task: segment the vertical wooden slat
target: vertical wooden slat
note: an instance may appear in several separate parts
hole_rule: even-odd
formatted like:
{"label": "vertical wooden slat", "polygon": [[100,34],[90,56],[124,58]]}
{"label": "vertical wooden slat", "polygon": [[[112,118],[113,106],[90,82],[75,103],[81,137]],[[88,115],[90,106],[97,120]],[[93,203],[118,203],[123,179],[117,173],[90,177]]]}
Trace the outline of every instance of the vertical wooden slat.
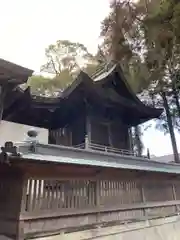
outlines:
{"label": "vertical wooden slat", "polygon": [[72,193],[72,207],[75,208],[76,201],[77,195],[77,185],[75,180],[73,180],[73,184]]}
{"label": "vertical wooden slat", "polygon": [[56,181],[55,195],[55,201],[54,206],[57,210],[58,209],[59,199],[60,186],[58,185],[60,185],[58,181]]}
{"label": "vertical wooden slat", "polygon": [[38,182],[38,186],[37,199],[37,208],[36,209],[40,210],[41,208],[42,200],[41,202],[42,196],[42,182],[41,178]]}
{"label": "vertical wooden slat", "polygon": [[65,208],[66,203],[66,199],[64,198],[66,198],[65,193],[65,182],[63,181],[60,182],[59,198],[59,208]]}
{"label": "vertical wooden slat", "polygon": [[74,200],[74,208],[78,208],[78,202],[79,194],[79,190],[77,182],[77,180],[75,180],[76,189],[74,189],[74,197],[75,195]]}
{"label": "vertical wooden slat", "polygon": [[51,194],[51,198],[50,209],[53,209],[54,211],[55,203],[54,205],[55,199],[55,195],[56,183],[54,179],[52,182]]}
{"label": "vertical wooden slat", "polygon": [[32,210],[32,179],[29,179],[28,182],[28,188],[27,203],[27,209],[30,213]]}
{"label": "vertical wooden slat", "polygon": [[[176,193],[176,191],[174,183],[172,183],[172,190],[173,196],[173,200],[177,200]],[[179,210],[178,205],[175,205],[175,210],[178,214]]]}
{"label": "vertical wooden slat", "polygon": [[[145,203],[146,203],[146,198],[144,189],[144,185],[143,184],[139,184],[139,185],[141,192],[142,202]],[[146,209],[143,209],[143,213],[145,218],[147,217],[147,213]]]}
{"label": "vertical wooden slat", "polygon": [[[114,198],[115,188],[114,181],[112,180],[107,182],[111,182],[111,186],[112,190],[110,197],[110,199],[113,199]],[[108,192],[111,192],[109,190],[108,188]]]}
{"label": "vertical wooden slat", "polygon": [[93,207],[95,207],[95,195],[96,187],[96,183],[94,180],[92,183],[92,199]]}
{"label": "vertical wooden slat", "polygon": [[82,186],[83,184],[82,188],[83,190],[82,201],[82,208],[85,208],[86,204],[86,184],[84,180],[83,179]]}
{"label": "vertical wooden slat", "polygon": [[51,192],[50,188],[51,184],[51,180],[49,180],[48,183],[48,185],[46,189],[46,209],[50,210],[49,209],[50,197],[50,190]]}
{"label": "vertical wooden slat", "polygon": [[95,195],[96,202],[96,206],[99,206],[100,205],[101,193],[101,181],[97,180],[96,181],[96,185],[95,186],[96,190]]}
{"label": "vertical wooden slat", "polygon": [[42,194],[42,205],[41,203],[42,206],[41,207],[42,209],[46,209],[47,199],[46,195],[47,197],[47,192],[45,188],[45,180],[43,180],[42,185],[43,183]]}
{"label": "vertical wooden slat", "polygon": [[31,195],[32,193],[32,211],[35,211],[36,206],[37,192],[37,181],[35,178],[33,181],[33,187]]}
{"label": "vertical wooden slat", "polygon": [[24,213],[27,209],[27,193],[28,179],[26,178],[24,178],[23,185],[22,197],[21,206],[21,213]]}

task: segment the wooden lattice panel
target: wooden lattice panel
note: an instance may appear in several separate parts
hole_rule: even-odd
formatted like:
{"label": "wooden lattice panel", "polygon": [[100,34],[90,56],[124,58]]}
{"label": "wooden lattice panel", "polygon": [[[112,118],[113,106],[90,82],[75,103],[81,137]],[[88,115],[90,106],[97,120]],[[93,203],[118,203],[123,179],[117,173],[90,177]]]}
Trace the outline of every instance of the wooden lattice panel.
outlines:
{"label": "wooden lattice panel", "polygon": [[175,194],[177,200],[180,200],[180,183],[179,182],[175,182],[174,184],[174,188]]}
{"label": "wooden lattice panel", "polygon": [[139,184],[137,181],[133,181],[109,180],[104,180],[100,181],[100,203],[101,205],[122,204],[126,204],[137,203],[142,202],[141,190],[140,189]]}
{"label": "wooden lattice panel", "polygon": [[76,209],[90,207],[94,207],[96,200],[96,182],[87,180],[37,180],[29,179],[28,182],[27,194],[26,207],[26,211],[48,210],[53,209],[63,209],[61,208]]}
{"label": "wooden lattice panel", "polygon": [[157,201],[169,201],[173,200],[173,190],[172,183],[168,182],[166,182],[160,181],[162,182],[156,181],[148,181],[150,182],[145,182],[143,185],[146,202]]}

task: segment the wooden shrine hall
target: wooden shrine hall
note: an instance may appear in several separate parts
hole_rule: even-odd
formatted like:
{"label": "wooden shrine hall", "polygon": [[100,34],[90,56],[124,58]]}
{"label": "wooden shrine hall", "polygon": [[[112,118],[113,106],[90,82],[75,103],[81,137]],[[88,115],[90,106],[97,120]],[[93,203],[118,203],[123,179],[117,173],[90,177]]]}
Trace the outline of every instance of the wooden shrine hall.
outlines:
{"label": "wooden shrine hall", "polygon": [[[120,230],[125,226],[130,229],[129,224],[139,223],[148,228],[153,220],[168,222],[171,217],[178,219],[180,212],[180,164],[158,162],[130,154],[131,148],[130,128],[153,118],[159,117],[162,111],[145,105],[137,98],[128,85],[119,65],[108,66],[101,73],[97,73],[91,78],[82,71],[71,86],[61,93],[58,98],[45,98],[31,95],[29,87],[24,90],[18,85],[26,82],[32,71],[0,59],[0,75],[1,97],[0,106],[2,120],[46,128],[49,132],[49,144],[41,143],[32,138],[19,143],[8,140],[1,146],[0,159],[0,236],[18,240],[31,239],[61,239],[61,233],[70,237],[62,239],[117,239]],[[28,131],[29,136],[34,137],[36,132]],[[139,231],[137,239],[141,239],[141,231]],[[133,236],[136,234],[133,228]],[[15,135],[19,134],[16,130]]]}
{"label": "wooden shrine hall", "polygon": [[[110,149],[116,152],[121,151],[127,152],[132,150],[132,145],[129,131],[132,127],[154,118],[158,118],[162,112],[162,109],[157,109],[144,105],[136,96],[131,89],[126,80],[119,65],[113,65],[111,64],[98,74],[91,78],[85,73],[81,71],[78,76],[71,85],[56,98],[49,98],[36,96],[32,96],[28,87],[24,92],[18,85],[11,93],[10,102],[7,96],[4,101],[3,120],[49,129],[49,144],[53,144],[86,148],[88,147],[101,150],[106,149]],[[30,76],[33,72],[26,71]]]}

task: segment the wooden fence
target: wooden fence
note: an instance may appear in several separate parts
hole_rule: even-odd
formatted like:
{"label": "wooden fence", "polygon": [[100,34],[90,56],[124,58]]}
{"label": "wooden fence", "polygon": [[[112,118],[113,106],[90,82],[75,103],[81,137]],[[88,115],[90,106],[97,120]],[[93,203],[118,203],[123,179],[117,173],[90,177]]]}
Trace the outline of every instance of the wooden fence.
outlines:
{"label": "wooden fence", "polygon": [[45,236],[58,233],[61,231],[73,231],[79,229],[93,228],[99,226],[103,227],[107,225],[163,217],[178,214],[180,205],[180,180],[178,175],[166,174],[159,173],[106,168],[81,166],[63,164],[43,163],[29,161],[25,162],[17,159],[14,164],[8,166],[0,165],[0,211],[0,233],[11,236],[17,239],[23,239],[29,237]]}

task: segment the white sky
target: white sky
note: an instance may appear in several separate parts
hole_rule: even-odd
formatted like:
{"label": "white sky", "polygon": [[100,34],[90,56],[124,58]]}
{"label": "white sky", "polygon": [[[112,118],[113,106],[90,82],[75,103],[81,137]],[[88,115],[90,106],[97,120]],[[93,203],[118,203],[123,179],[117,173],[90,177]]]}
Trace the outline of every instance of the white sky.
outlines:
{"label": "white sky", "polygon": [[43,63],[44,51],[48,45],[54,43],[59,39],[66,39],[80,42],[85,44],[91,52],[95,52],[100,30],[100,22],[108,12],[109,9],[108,0],[51,0],[0,0],[1,9],[0,20],[0,31],[1,35],[0,40],[0,56],[37,71]]}
{"label": "white sky", "polygon": [[[44,51],[46,47],[60,39],[66,39],[79,42],[85,44],[88,48],[90,52],[95,52],[97,48],[98,40],[100,29],[100,23],[107,14],[109,9],[109,0],[46,0],[0,0],[1,11],[0,18],[0,57],[32,69],[39,73],[40,66],[44,63]],[[169,136],[164,136],[164,134],[154,129],[148,129],[144,134],[144,140],[145,146],[150,148],[151,154],[162,155],[172,153],[172,150]],[[177,134],[177,143],[180,147],[180,136]]]}

